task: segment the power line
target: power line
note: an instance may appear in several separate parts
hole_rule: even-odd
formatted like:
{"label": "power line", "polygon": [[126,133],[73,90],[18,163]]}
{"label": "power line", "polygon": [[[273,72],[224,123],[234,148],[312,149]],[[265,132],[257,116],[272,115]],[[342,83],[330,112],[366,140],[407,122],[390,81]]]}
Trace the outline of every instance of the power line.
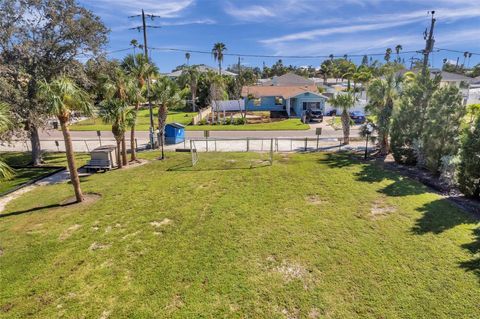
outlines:
{"label": "power line", "polygon": [[[308,59],[331,58],[332,55],[272,55],[252,54],[230,53],[224,53],[225,56],[245,57],[264,58],[286,58],[299,59]],[[211,51],[197,50],[184,49],[174,48],[162,48],[152,47],[149,49],[160,51],[185,52],[211,55],[212,53]],[[383,56],[386,54],[384,53],[375,53],[355,54],[347,55],[349,57],[362,57],[366,55],[369,56]],[[400,55],[404,54],[421,53],[423,50],[412,50],[410,51],[404,51],[399,53]],[[344,58],[346,55],[334,55],[333,54],[333,58]]]}
{"label": "power line", "polygon": [[473,55],[479,55],[480,57],[480,53],[477,53],[469,51],[464,51],[448,49],[438,48],[434,48],[439,51],[443,51],[455,53],[460,53],[464,54],[466,52]]}

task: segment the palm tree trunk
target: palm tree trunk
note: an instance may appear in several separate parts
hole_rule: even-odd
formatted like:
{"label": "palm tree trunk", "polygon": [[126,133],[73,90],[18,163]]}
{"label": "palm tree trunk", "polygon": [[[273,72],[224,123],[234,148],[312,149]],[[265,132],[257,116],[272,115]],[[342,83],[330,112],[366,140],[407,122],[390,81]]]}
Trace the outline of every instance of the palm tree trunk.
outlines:
{"label": "palm tree trunk", "polygon": [[193,112],[197,111],[196,110],[196,88],[195,86],[191,86],[192,94],[192,104]]}
{"label": "palm tree trunk", "polygon": [[67,121],[63,117],[59,117],[60,122],[65,144],[68,167],[70,175],[71,182],[73,186],[77,202],[81,202],[84,200],[83,195],[81,190],[79,177],[75,162],[72,143],[70,133],[67,125]]}
{"label": "palm tree trunk", "polygon": [[135,133],[137,116],[139,108],[139,103],[137,103],[135,107],[134,114],[134,118],[135,116],[133,123],[131,127],[130,138],[131,157],[131,161],[137,161],[136,152]]}
{"label": "palm tree trunk", "polygon": [[116,150],[117,162],[118,168],[120,168],[120,170],[123,166],[121,152],[121,139],[118,137],[116,137],[117,151]]}
{"label": "palm tree trunk", "polygon": [[128,165],[127,152],[126,142],[125,135],[125,131],[122,135],[122,161],[124,166],[126,166]]}
{"label": "palm tree trunk", "polygon": [[349,144],[350,126],[350,118],[348,114],[347,110],[344,109],[342,113],[341,117],[343,132],[344,140],[344,144],[347,145]]}

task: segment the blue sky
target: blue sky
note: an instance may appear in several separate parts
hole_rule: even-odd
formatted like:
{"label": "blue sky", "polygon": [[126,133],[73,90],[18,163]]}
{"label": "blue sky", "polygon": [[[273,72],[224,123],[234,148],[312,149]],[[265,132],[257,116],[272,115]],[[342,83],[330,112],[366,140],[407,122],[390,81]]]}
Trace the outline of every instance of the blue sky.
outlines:
{"label": "blue sky", "polygon": [[[127,49],[132,38],[142,42],[142,35],[136,31],[128,29],[140,24],[140,19],[129,19],[128,16],[140,13],[141,8],[162,17],[148,23],[162,26],[162,29],[149,29],[149,46],[159,48],[171,48],[210,51],[214,42],[225,42],[229,53],[269,55],[330,55],[381,53],[388,47],[394,48],[398,44],[402,45],[404,51],[419,50],[424,47],[423,32],[429,24],[428,10],[436,10],[437,22],[435,30],[436,47],[480,53],[480,1],[471,0],[314,0],[117,0],[78,0],[84,5],[100,16],[111,31],[108,50]],[[184,53],[154,50],[151,56],[163,72],[167,72],[176,66],[185,62]],[[432,57],[433,65],[440,66],[444,58],[463,61],[463,53],[435,52]],[[318,66],[323,59],[283,58],[285,64]],[[262,58],[244,57],[241,64],[251,66],[261,66],[264,61],[269,66],[278,58]],[[215,65],[211,55],[192,53],[190,63]],[[224,64],[229,65],[237,62],[237,56],[226,56]],[[470,66],[480,62],[480,55],[473,55],[469,62]],[[109,55],[115,58],[121,58],[129,52],[120,52]],[[421,55],[407,54],[403,56],[406,60]]]}

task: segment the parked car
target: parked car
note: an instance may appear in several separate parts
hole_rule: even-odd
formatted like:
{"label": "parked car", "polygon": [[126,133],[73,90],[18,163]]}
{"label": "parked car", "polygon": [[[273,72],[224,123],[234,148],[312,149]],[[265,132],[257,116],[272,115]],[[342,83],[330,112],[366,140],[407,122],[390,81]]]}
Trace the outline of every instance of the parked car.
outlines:
{"label": "parked car", "polygon": [[318,122],[322,122],[323,120],[323,111],[318,109],[308,109],[306,112],[306,116],[307,122],[315,121]]}
{"label": "parked car", "polygon": [[360,111],[354,111],[350,112],[350,117],[352,121],[356,124],[361,124],[365,123],[366,119],[365,114]]}
{"label": "parked car", "polygon": [[333,109],[331,110],[325,114],[328,116],[336,116],[337,114],[337,110],[335,109]]}

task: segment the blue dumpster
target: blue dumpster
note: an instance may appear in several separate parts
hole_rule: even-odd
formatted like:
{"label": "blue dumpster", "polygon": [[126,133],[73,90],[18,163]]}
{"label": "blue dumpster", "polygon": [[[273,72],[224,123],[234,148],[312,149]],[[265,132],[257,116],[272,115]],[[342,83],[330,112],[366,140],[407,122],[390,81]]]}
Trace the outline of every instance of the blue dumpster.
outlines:
{"label": "blue dumpster", "polygon": [[185,139],[185,126],[181,124],[177,123],[170,123],[165,126],[165,143],[168,144],[177,144],[183,142]]}

